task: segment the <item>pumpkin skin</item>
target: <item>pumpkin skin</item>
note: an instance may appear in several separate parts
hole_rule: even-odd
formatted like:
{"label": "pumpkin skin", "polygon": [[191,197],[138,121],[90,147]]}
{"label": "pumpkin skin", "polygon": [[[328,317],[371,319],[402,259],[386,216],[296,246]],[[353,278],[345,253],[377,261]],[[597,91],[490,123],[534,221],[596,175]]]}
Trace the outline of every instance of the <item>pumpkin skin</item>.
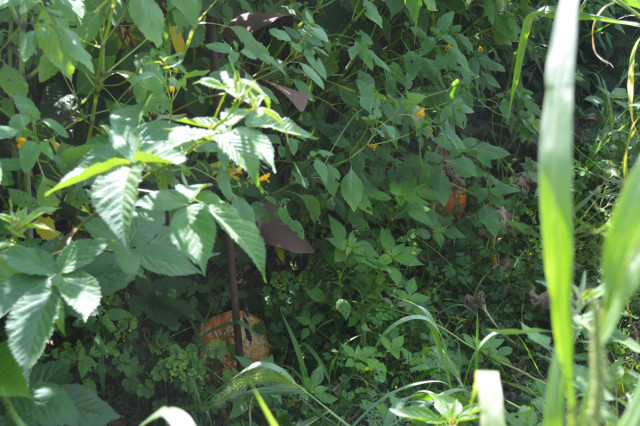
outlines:
{"label": "pumpkin skin", "polygon": [[445,205],[445,209],[455,216],[456,215],[462,215],[466,208],[466,197],[467,199],[466,193],[462,192],[463,193],[457,193],[452,190],[450,192],[450,197]]}
{"label": "pumpkin skin", "polygon": [[[207,343],[213,340],[219,340],[224,342],[228,346],[235,344],[234,328],[232,324],[222,327],[221,325],[233,321],[232,310],[225,313],[212,317],[200,327],[199,332],[200,338]],[[242,341],[244,357],[252,361],[259,361],[269,356],[270,350],[270,346],[265,335],[258,335],[242,327]],[[253,315],[240,311],[240,317],[252,330],[260,320]],[[227,354],[220,360],[225,370],[231,370],[236,367],[236,361],[232,359],[231,354]],[[247,335],[251,336],[248,339]]]}

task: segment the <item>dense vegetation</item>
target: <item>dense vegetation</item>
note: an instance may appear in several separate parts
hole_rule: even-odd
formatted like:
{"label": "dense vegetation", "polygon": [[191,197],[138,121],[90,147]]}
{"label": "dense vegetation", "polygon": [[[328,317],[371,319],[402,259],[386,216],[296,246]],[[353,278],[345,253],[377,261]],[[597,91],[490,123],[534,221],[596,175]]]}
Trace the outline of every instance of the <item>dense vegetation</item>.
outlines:
{"label": "dense vegetation", "polygon": [[[11,0],[0,2],[0,140],[0,424],[138,424],[153,413],[176,424],[251,424],[364,424],[489,422],[518,425],[587,421],[615,423],[629,405],[621,424],[635,424],[639,310],[633,294],[640,281],[640,191],[634,93],[636,35],[640,13],[635,1],[587,2],[563,0],[553,40],[554,4],[521,0],[334,0],[296,3],[279,1],[141,0]],[[253,344],[267,336],[271,354],[259,364],[235,355],[243,338]],[[206,321],[235,307],[237,301],[247,319]],[[203,339],[207,331],[229,334],[228,341]]]}

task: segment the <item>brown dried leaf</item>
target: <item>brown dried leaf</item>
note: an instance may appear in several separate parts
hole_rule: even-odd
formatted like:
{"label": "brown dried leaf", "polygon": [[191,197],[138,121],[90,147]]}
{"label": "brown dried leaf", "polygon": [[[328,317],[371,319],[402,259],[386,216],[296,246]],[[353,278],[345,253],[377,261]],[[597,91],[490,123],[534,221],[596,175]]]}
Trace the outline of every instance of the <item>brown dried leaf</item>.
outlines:
{"label": "brown dried leaf", "polygon": [[264,206],[270,216],[270,220],[267,224],[259,217],[257,221],[257,225],[266,245],[278,247],[291,252],[301,254],[311,254],[315,252],[308,241],[299,237],[297,233],[293,231],[277,217],[276,212],[280,206],[265,201]]}

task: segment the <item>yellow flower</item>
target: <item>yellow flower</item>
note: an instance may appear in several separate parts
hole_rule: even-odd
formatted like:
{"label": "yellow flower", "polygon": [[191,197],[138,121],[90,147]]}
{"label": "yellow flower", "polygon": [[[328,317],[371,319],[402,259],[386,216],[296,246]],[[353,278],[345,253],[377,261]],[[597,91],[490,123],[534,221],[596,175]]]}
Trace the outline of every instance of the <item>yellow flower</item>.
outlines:
{"label": "yellow flower", "polygon": [[369,371],[370,370],[369,366],[365,366],[365,371]]}
{"label": "yellow flower", "polygon": [[451,48],[451,44],[447,44],[445,47],[445,52],[449,50]]}
{"label": "yellow flower", "polygon": [[431,133],[434,133],[434,131],[433,127],[430,127],[429,129]]}
{"label": "yellow flower", "polygon": [[234,171],[232,171],[229,173],[231,178],[232,178],[237,181],[239,181],[239,179],[237,175],[241,175],[243,173],[241,167],[239,167]]}
{"label": "yellow flower", "polygon": [[16,139],[16,144],[19,149],[26,141],[26,139],[25,137],[21,137]]}
{"label": "yellow flower", "polygon": [[270,183],[269,179],[271,175],[270,173],[266,173],[259,177],[259,182],[263,182],[265,181],[269,183]]}
{"label": "yellow flower", "polygon": [[481,45],[478,47],[478,52],[481,53],[485,50],[484,49]]}
{"label": "yellow flower", "polygon": [[414,120],[418,120],[420,116],[421,117],[425,117],[425,108],[423,107],[418,111],[417,112],[414,117]]}
{"label": "yellow flower", "polygon": [[172,84],[169,88],[169,90],[170,94],[174,94],[176,90],[176,89]]}
{"label": "yellow flower", "polygon": [[371,144],[373,145],[368,145],[367,148],[372,150],[374,153],[376,150],[378,145],[376,144]]}

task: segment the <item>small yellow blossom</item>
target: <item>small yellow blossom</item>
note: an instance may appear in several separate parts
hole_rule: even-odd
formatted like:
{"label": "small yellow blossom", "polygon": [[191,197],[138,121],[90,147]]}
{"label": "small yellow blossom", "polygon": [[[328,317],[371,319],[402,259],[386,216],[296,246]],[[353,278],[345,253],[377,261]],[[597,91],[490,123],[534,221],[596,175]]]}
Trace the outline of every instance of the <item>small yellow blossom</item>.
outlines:
{"label": "small yellow blossom", "polygon": [[40,237],[43,240],[47,241],[55,238],[60,235],[60,231],[56,230],[54,219],[44,215],[37,218],[36,221],[40,224],[44,225],[49,228],[47,229],[36,228],[36,232]]}
{"label": "small yellow blossom", "polygon": [[431,133],[434,133],[434,131],[433,127],[430,127],[429,129]]}
{"label": "small yellow blossom", "polygon": [[478,48],[478,52],[480,53],[484,52],[484,48],[480,45]]}
{"label": "small yellow blossom", "polygon": [[169,90],[170,94],[174,94],[176,90],[176,89],[172,84],[169,88]]}
{"label": "small yellow blossom", "polygon": [[238,175],[241,175],[243,172],[241,167],[239,167],[234,171],[232,171],[229,173],[231,178],[237,181],[239,181],[239,179]]}
{"label": "small yellow blossom", "polygon": [[25,137],[21,137],[16,139],[16,144],[19,149],[26,141],[26,139]]}
{"label": "small yellow blossom", "polygon": [[376,144],[371,144],[373,145],[368,145],[367,148],[372,150],[374,153],[376,150],[378,145]]}
{"label": "small yellow blossom", "polygon": [[420,116],[421,117],[425,117],[425,108],[423,107],[418,111],[417,112],[414,117],[414,120],[418,120]]}
{"label": "small yellow blossom", "polygon": [[270,173],[266,173],[259,177],[259,182],[263,182],[265,181],[269,183],[270,183],[269,179],[271,175]]}
{"label": "small yellow blossom", "polygon": [[369,366],[365,366],[365,371],[369,371],[370,370]]}
{"label": "small yellow blossom", "polygon": [[451,44],[447,44],[445,47],[445,52],[449,50],[451,48]]}

